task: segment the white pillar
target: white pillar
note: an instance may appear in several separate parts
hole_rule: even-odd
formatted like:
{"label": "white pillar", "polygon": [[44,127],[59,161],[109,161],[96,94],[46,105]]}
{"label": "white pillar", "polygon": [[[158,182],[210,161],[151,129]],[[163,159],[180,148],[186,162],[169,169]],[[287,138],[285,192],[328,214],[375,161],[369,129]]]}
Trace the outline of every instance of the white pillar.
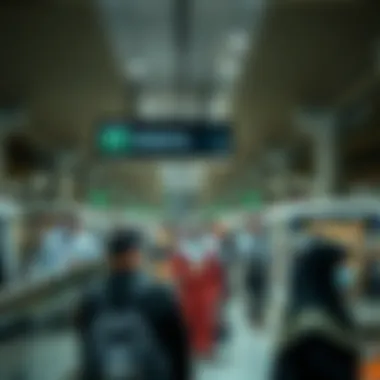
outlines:
{"label": "white pillar", "polygon": [[61,201],[70,201],[74,200],[74,168],[76,160],[75,154],[71,152],[64,153],[59,156],[58,169],[58,199]]}
{"label": "white pillar", "polygon": [[289,159],[288,152],[284,149],[279,149],[269,153],[266,159],[268,168],[272,174],[270,180],[270,185],[271,191],[274,196],[275,201],[281,201],[286,200],[289,194],[290,186],[290,176]]}
{"label": "white pillar", "polygon": [[297,115],[299,127],[305,131],[305,130],[312,136],[314,148],[313,162],[314,164],[313,183],[313,195],[317,197],[323,197],[332,195],[336,188],[338,171],[337,138],[336,140],[337,127],[335,114],[329,110],[314,112],[301,112]]}
{"label": "white pillar", "polygon": [[7,136],[7,132],[3,130],[0,130],[0,187],[4,189],[4,183],[6,176],[6,170],[7,164],[6,160],[5,141]]}
{"label": "white pillar", "polygon": [[0,115],[0,187],[4,189],[4,183],[6,180],[6,171],[7,167],[5,147],[5,142],[10,133],[13,133],[20,130],[26,125],[28,120],[28,116],[26,112],[23,108],[18,106],[16,107],[11,106],[11,107],[6,106],[1,108]]}
{"label": "white pillar", "polygon": [[336,132],[335,126],[331,123],[328,122],[320,126],[314,133],[314,140],[315,146],[314,153],[315,171],[314,194],[316,196],[327,196],[333,194],[335,190],[337,179],[337,169]]}

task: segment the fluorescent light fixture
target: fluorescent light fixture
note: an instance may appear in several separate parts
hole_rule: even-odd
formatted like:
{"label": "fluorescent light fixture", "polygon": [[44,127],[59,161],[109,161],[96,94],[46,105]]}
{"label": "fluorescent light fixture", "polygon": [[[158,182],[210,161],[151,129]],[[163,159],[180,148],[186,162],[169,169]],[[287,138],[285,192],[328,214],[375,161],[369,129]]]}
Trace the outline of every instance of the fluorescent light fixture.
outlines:
{"label": "fluorescent light fixture", "polygon": [[247,32],[242,30],[240,31],[235,31],[229,34],[227,38],[227,43],[228,47],[232,52],[239,53],[244,53],[249,49],[249,45],[250,41],[249,36]]}
{"label": "fluorescent light fixture", "polygon": [[229,59],[223,58],[225,59],[221,59],[218,63],[218,67],[217,72],[218,72],[219,78],[222,82],[227,81],[234,81],[240,73],[240,64],[239,60],[228,58]]}
{"label": "fluorescent light fixture", "polygon": [[147,68],[145,62],[141,59],[132,59],[127,66],[127,71],[129,76],[133,79],[140,80],[147,76]]}
{"label": "fluorescent light fixture", "polygon": [[228,93],[223,93],[217,95],[211,99],[210,110],[210,115],[212,119],[219,120],[226,120],[230,116],[231,110],[231,98]]}
{"label": "fluorescent light fixture", "polygon": [[377,71],[378,73],[380,70],[380,40],[376,40],[374,46],[374,52],[375,68]]}
{"label": "fluorescent light fixture", "polygon": [[184,95],[180,97],[176,93],[169,91],[149,92],[141,94],[137,103],[137,108],[139,115],[147,117],[171,117],[175,116],[182,117],[195,117],[202,113],[203,109],[203,105],[197,97],[192,94]]}

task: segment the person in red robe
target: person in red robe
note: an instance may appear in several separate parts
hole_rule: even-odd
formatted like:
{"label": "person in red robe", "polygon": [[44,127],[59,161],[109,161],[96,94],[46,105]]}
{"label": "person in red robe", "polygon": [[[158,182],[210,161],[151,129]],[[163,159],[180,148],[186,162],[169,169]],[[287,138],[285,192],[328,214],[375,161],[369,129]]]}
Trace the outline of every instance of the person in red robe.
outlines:
{"label": "person in red robe", "polygon": [[189,331],[192,347],[195,354],[200,357],[209,358],[213,357],[217,334],[220,305],[222,294],[222,274],[220,262],[215,252],[211,252],[209,244],[205,244],[204,238],[199,236],[193,236],[179,247],[179,251],[174,257],[173,266],[173,270],[180,297],[182,308]]}

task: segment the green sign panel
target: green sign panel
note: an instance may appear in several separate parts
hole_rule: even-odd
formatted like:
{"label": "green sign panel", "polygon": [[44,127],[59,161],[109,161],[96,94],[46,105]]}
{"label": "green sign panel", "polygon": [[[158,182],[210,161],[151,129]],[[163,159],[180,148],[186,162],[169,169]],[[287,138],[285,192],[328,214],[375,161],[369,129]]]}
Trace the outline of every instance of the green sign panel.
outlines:
{"label": "green sign panel", "polygon": [[94,190],[93,192],[92,190],[88,196],[88,203],[95,207],[104,207],[109,206],[109,200],[108,195],[106,192],[99,190]]}
{"label": "green sign panel", "polygon": [[205,210],[205,215],[214,216],[225,214],[223,213],[239,210],[251,211],[255,211],[260,210],[263,206],[263,202],[262,197],[260,192],[254,191],[248,192],[243,192],[239,194],[235,194],[235,200],[231,200],[212,205]]}
{"label": "green sign panel", "polygon": [[117,153],[124,152],[129,150],[131,145],[131,134],[129,130],[125,128],[121,128],[116,125],[114,126],[110,126],[107,128],[102,129],[99,135],[99,143],[100,149],[104,152],[113,153]]}
{"label": "green sign panel", "polygon": [[261,195],[259,192],[253,191],[254,192],[244,193],[242,196],[240,200],[241,205],[250,208],[258,209],[261,208],[263,203]]}

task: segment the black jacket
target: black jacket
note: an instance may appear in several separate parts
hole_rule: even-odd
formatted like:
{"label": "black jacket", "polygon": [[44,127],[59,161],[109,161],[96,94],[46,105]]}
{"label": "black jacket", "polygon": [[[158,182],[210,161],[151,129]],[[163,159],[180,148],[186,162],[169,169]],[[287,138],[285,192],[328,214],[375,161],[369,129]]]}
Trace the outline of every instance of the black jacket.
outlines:
{"label": "black jacket", "polygon": [[[191,378],[190,353],[190,347],[186,330],[176,298],[170,289],[158,284],[152,284],[140,302],[141,310],[150,323],[159,341],[161,347],[166,350],[167,356],[171,362],[173,371],[173,380],[187,380]],[[84,297],[79,307],[76,317],[76,326],[81,339],[82,347],[83,361],[86,356],[86,351],[90,348],[85,344],[90,340],[86,339],[90,326],[99,304],[97,291],[93,291]],[[127,305],[130,299],[130,295],[131,289],[140,274],[120,274],[112,276],[106,280],[106,287],[111,304],[115,307],[123,307]],[[94,379],[94,374],[91,374],[91,369],[83,370],[82,379],[87,380]]]}
{"label": "black jacket", "polygon": [[342,295],[337,290],[334,283],[334,271],[337,266],[344,258],[345,252],[341,247],[322,241],[315,241],[310,243],[296,259],[290,292],[290,298],[280,346],[277,353],[272,380],[356,380],[359,372],[359,356],[355,346],[354,325],[349,314],[345,309]]}

